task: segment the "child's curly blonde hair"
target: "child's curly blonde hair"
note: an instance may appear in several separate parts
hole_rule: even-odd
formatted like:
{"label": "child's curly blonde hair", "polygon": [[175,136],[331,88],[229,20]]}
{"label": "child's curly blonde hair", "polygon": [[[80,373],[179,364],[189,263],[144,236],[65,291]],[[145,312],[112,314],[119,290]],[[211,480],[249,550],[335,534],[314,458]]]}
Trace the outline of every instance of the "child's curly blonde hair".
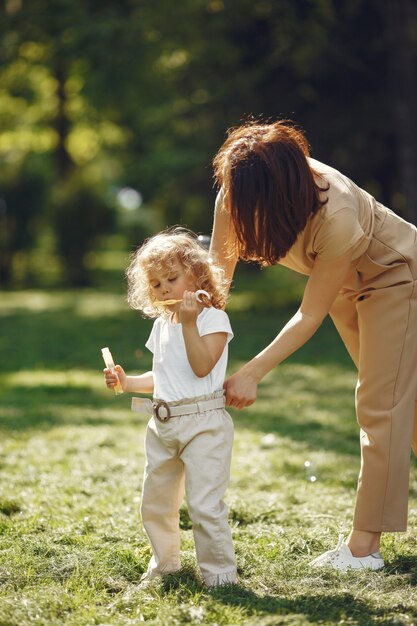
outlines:
{"label": "child's curly blonde hair", "polygon": [[202,289],[208,292],[211,297],[209,302],[204,301],[204,305],[222,309],[226,303],[230,281],[225,278],[224,271],[211,260],[208,252],[199,243],[195,234],[185,229],[176,227],[162,232],[146,240],[131,256],[131,260],[126,272],[128,284],[128,292],[127,299],[130,306],[134,309],[140,310],[147,317],[154,318],[167,313],[166,308],[155,306],[148,274],[152,271],[168,271],[174,261],[180,262],[187,274],[195,279],[197,289]]}

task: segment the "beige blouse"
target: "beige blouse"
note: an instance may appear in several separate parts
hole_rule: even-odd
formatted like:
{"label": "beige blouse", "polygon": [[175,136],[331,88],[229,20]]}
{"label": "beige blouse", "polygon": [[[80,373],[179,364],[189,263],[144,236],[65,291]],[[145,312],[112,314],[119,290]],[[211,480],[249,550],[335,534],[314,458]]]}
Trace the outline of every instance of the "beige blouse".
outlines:
{"label": "beige blouse", "polygon": [[[351,180],[333,168],[313,159],[309,158],[309,164],[316,173],[316,181],[323,189],[322,198],[328,198],[328,202],[309,220],[305,228],[298,236],[297,240],[286,255],[278,263],[303,274],[310,275],[315,258],[330,261],[346,253],[349,249],[353,250],[353,261],[361,256],[368,247],[373,228],[374,215],[377,204],[375,200],[371,195],[354,184]],[[325,190],[329,184],[329,190]]]}

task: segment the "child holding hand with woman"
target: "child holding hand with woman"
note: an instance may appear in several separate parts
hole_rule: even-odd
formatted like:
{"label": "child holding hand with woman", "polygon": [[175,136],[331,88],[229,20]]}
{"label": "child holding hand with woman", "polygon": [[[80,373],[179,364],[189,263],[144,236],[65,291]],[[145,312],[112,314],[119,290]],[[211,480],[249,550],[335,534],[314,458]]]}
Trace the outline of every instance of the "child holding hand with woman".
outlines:
{"label": "child holding hand with woman", "polygon": [[[133,397],[132,408],[142,412],[144,403],[148,403],[153,414],[148,423],[145,440],[146,461],[143,484],[141,510],[142,522],[151,544],[153,555],[142,581],[148,581],[160,575],[176,572],[181,568],[180,555],[179,510],[185,492],[194,535],[197,558],[204,580],[209,587],[236,582],[236,564],[231,532],[227,519],[227,508],[222,499],[229,483],[234,424],[225,409],[223,386],[227,363],[228,345],[233,335],[227,314],[223,311],[228,291],[228,284],[221,269],[210,262],[208,254],[192,234],[182,228],[161,233],[149,239],[134,253],[127,271],[129,305],[156,319],[146,346],[153,354],[152,371],[129,377],[120,365],[116,366],[116,375],[109,368],[104,370],[107,387],[112,388],[119,382],[125,392],[153,394],[153,402]],[[201,292],[209,294],[203,301],[195,295]]]}

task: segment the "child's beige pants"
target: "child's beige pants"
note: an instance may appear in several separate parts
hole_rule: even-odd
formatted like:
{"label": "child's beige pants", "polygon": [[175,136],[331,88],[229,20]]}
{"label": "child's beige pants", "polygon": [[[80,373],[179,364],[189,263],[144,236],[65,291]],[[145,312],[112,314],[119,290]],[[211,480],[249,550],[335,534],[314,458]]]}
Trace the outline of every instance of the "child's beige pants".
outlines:
{"label": "child's beige pants", "polygon": [[[228,510],[222,499],[229,483],[233,436],[233,421],[223,407],[199,413],[176,416],[163,423],[152,417],[148,424],[145,440],[146,460],[142,495],[141,514],[144,527],[151,543],[153,555],[147,571],[148,578],[177,571],[181,568],[180,557],[179,510],[185,492],[194,536],[197,559],[207,585],[214,586],[236,581],[236,564],[231,531],[227,520]],[[208,396],[169,404],[171,406],[223,396],[223,391]]]}
{"label": "child's beige pants", "polygon": [[401,531],[406,529],[409,484],[410,454],[414,428],[413,448],[417,454],[417,229],[380,205],[377,206],[373,236],[366,252],[354,262],[347,287],[339,295],[330,312],[333,320],[358,370],[356,397],[357,418],[361,429],[361,463],[354,520],[354,529],[368,531]]}

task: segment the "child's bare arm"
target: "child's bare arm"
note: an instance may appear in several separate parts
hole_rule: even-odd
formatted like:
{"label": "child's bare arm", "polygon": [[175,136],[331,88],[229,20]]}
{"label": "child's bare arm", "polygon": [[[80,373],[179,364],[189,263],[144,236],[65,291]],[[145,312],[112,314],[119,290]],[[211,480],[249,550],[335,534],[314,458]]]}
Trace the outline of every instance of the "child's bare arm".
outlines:
{"label": "child's bare arm", "polygon": [[151,371],[135,376],[127,376],[127,386],[126,391],[134,393],[153,393],[154,389],[154,382],[153,373]]}
{"label": "child's bare arm", "polygon": [[193,293],[189,291],[185,291],[179,312],[179,319],[182,325],[182,331],[188,360],[193,371],[198,377],[203,377],[208,375],[214,367],[219,359],[224,349],[227,339],[227,332],[221,332],[200,336],[197,327],[197,317],[202,308],[200,303],[196,300]]}
{"label": "child's bare arm", "polygon": [[183,325],[183,334],[186,350],[188,360],[193,371],[197,376],[202,378],[210,373],[218,361],[224,349],[227,339],[227,333],[223,332],[214,333],[200,337],[196,324]]}
{"label": "child's bare arm", "polygon": [[139,393],[152,393],[154,388],[154,383],[153,374],[151,371],[135,376],[127,376],[123,369],[120,365],[115,365],[116,375],[108,368],[104,369],[105,380],[107,387],[111,389],[115,387],[118,381],[119,381],[124,392]]}

